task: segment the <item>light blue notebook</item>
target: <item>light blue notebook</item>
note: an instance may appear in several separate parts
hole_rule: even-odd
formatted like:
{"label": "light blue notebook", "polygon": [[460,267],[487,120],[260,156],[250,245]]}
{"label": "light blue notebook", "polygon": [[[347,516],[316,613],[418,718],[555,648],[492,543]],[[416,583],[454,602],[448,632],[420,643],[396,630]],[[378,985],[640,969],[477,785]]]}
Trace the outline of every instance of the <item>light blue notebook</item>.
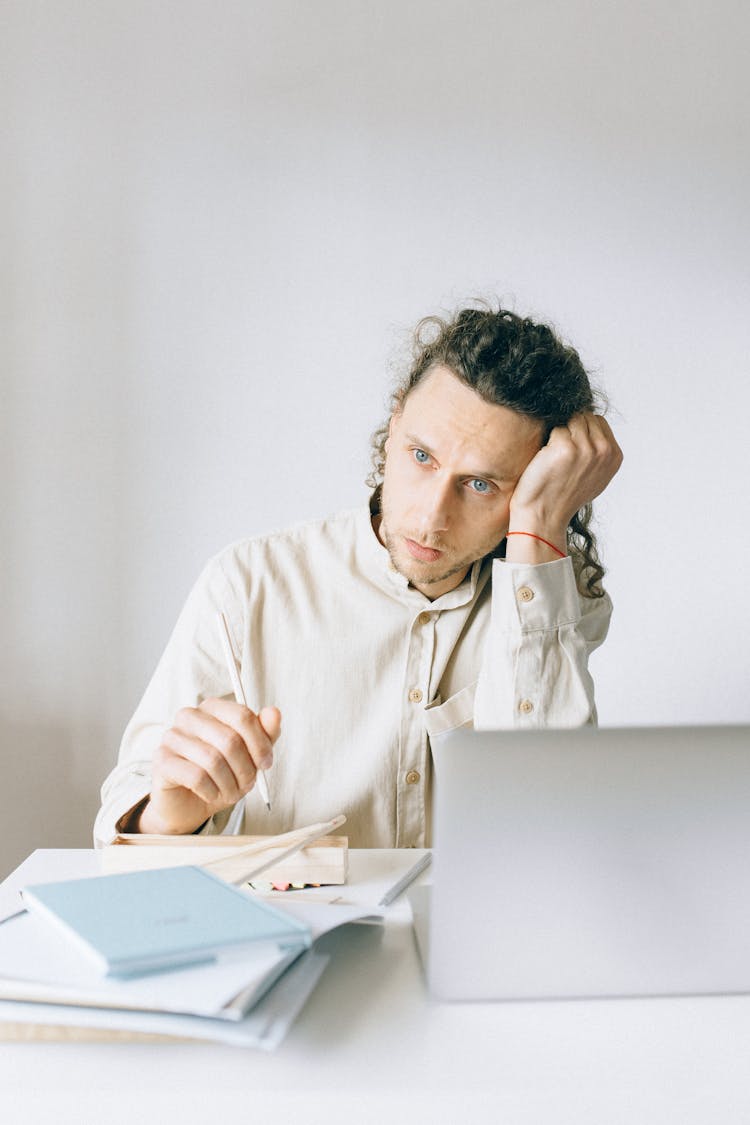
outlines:
{"label": "light blue notebook", "polygon": [[28,908],[58,928],[58,932],[88,951],[105,975],[126,976],[211,960],[223,953],[237,954],[260,943],[273,943],[284,949],[304,949],[311,944],[310,930],[304,924],[194,865],[132,872],[28,886],[21,893]]}

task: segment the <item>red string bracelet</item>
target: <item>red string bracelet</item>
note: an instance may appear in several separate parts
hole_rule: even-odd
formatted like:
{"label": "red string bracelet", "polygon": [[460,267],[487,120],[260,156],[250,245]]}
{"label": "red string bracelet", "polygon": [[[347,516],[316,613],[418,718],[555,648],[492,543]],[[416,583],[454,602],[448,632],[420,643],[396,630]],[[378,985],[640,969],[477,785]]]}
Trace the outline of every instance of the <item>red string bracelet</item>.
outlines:
{"label": "red string bracelet", "polygon": [[535,539],[541,542],[547,546],[557,554],[561,558],[567,557],[565,552],[561,551],[553,544],[547,540],[533,533],[522,531],[510,531],[506,533],[506,538],[515,535],[524,535]]}

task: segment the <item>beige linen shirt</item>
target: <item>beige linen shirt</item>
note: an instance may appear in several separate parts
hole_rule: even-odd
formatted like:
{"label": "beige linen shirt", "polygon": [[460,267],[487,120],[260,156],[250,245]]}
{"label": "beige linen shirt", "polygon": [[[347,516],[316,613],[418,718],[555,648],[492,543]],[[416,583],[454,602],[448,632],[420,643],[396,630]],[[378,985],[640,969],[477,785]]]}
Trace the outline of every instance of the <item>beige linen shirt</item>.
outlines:
{"label": "beige linen shirt", "polygon": [[190,594],[150,684],[124,734],[117,765],[104,784],[94,834],[99,847],[115,837],[118,820],[150,792],[152,755],[179,709],[212,697],[234,698],[215,619],[219,610],[227,615],[249,707],[275,704],[282,711],[282,730],[267,777],[272,807],[270,815],[255,788],[239,805],[212,818],[202,832],[278,833],[344,813],[351,847],[422,847],[430,845],[431,743],[459,725],[491,728],[570,727],[596,721],[593,686],[587,667],[589,653],[605,639],[611,612],[610,598],[588,599],[578,595],[570,558],[535,566],[488,559],[477,561],[461,585],[431,602],[396,571],[372,528],[368,506],[333,517],[231,545],[210,561]]}

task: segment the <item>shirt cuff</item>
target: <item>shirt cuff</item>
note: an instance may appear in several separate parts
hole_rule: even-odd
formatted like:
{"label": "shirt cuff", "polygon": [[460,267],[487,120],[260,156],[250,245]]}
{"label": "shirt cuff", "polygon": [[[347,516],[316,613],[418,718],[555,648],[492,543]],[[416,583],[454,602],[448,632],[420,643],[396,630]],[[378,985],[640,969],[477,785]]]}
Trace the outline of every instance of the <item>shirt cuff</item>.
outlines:
{"label": "shirt cuff", "polygon": [[96,819],[94,827],[94,847],[99,848],[111,844],[119,833],[118,823],[149,795],[150,789],[150,780],[141,776],[134,776],[118,790],[117,795],[103,804]]}
{"label": "shirt cuff", "polygon": [[553,630],[568,624],[577,624],[581,617],[580,601],[571,559],[567,558],[536,565],[495,560],[493,564],[492,581],[493,596],[492,609],[496,624],[526,633],[541,630]]}

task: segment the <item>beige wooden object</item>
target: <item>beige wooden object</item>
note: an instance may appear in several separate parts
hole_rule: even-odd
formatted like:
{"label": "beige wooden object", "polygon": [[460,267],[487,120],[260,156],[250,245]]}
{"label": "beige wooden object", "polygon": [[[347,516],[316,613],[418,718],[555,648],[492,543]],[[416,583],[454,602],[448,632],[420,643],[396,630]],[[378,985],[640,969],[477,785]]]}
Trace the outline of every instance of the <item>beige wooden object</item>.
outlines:
{"label": "beige wooden object", "polygon": [[[192,864],[199,866],[210,864],[213,872],[228,881],[247,870],[251,863],[246,852],[239,856],[238,852],[252,845],[259,845],[258,862],[285,851],[284,844],[275,848],[265,846],[265,842],[275,838],[260,836],[233,836],[231,845],[227,845],[227,837],[217,836],[209,837],[136,834],[121,834],[113,843],[102,850],[103,871],[107,873]],[[327,836],[319,839],[260,875],[258,882],[333,885],[346,884],[348,864],[348,841],[346,836]]]}

